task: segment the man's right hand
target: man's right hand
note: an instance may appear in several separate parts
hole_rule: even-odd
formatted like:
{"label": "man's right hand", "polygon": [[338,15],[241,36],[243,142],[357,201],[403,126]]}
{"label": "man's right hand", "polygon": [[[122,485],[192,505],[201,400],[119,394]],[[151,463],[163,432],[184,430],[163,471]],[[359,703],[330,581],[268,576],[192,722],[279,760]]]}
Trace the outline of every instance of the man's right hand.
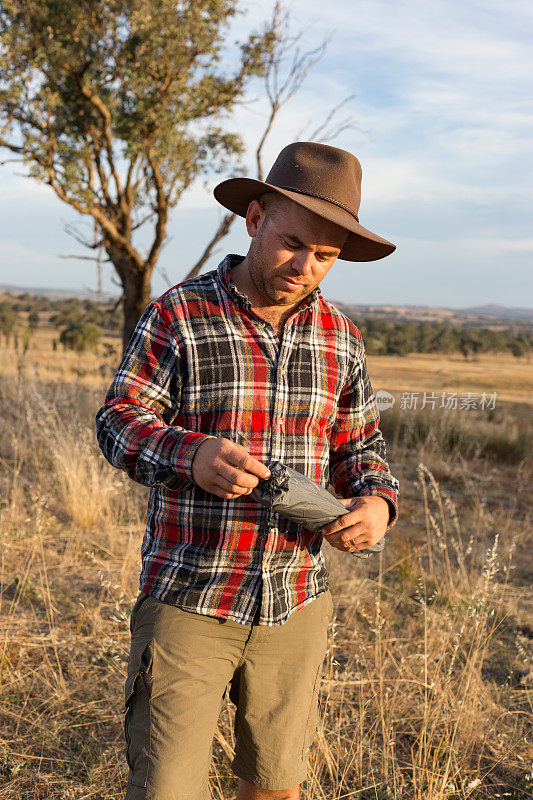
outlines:
{"label": "man's right hand", "polygon": [[197,449],[192,461],[192,476],[195,483],[203,489],[225,499],[233,499],[243,495],[250,494],[257,485],[260,479],[266,479],[270,477],[270,472],[267,467],[248,453],[245,448],[225,438],[209,438],[204,440]]}

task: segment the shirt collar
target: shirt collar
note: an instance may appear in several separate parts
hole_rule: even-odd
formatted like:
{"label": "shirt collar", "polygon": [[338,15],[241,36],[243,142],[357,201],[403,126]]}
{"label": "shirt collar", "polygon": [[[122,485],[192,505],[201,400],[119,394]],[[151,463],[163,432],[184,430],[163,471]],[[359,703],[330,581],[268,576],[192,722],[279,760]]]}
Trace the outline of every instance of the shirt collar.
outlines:
{"label": "shirt collar", "polygon": [[[235,301],[237,305],[251,312],[252,307],[249,299],[245,293],[238,289],[231,277],[231,269],[244,260],[244,256],[233,254],[228,254],[219,265],[216,271],[218,281],[226,291]],[[317,286],[312,292],[303,299],[300,305],[296,308],[294,314],[311,308],[316,305],[321,294],[320,288]]]}

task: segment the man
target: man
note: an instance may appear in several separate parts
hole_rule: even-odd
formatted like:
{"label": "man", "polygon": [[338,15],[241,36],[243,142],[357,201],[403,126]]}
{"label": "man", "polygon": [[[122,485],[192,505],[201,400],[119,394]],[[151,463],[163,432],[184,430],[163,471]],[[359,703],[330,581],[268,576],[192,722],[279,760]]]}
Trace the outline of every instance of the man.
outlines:
{"label": "man", "polygon": [[[242,177],[225,181],[214,189],[217,201],[244,217],[251,242],[247,256],[228,255],[216,270],[173,287],[146,307],[96,419],[99,444],[108,461],[151,489],[142,553],[141,590],[131,614],[131,649],[126,683],[125,730],[129,768],[127,800],[199,800],[208,796],[208,775],[213,737],[225,692],[236,706],[234,772],[239,778],[238,800],[297,800],[306,773],[307,753],[316,732],[319,687],[333,607],[321,545],[324,536],[332,546],[349,554],[378,543],[397,518],[398,481],[390,473],[359,331],[352,322],[322,298],[318,285],[337,259],[375,261],[396,248],[358,223],[362,167],[351,153],[319,143],[296,142],[283,149],[264,183]],[[250,495],[276,459],[324,486],[332,484],[348,512],[315,533],[260,506]]]}

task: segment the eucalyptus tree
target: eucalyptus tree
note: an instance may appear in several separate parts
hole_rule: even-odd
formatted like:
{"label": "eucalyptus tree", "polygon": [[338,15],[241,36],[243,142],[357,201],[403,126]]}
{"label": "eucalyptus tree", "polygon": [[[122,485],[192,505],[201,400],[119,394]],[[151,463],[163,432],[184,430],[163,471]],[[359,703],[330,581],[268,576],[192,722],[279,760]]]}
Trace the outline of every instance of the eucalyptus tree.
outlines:
{"label": "eucalyptus tree", "polygon": [[[239,11],[236,0],[76,0],[1,0],[0,5],[0,144],[26,163],[30,177],[48,184],[63,202],[94,222],[95,241],[79,239],[89,246],[103,248],[121,283],[124,314],[123,344],[127,343],[138,319],[150,299],[151,277],[166,237],[170,211],[193,181],[204,171],[224,172],[243,149],[242,137],[228,129],[228,115],[243,96],[251,79],[264,74],[280,34],[275,16],[237,44],[229,59],[226,39],[232,17]],[[143,249],[138,242],[149,241]]]}

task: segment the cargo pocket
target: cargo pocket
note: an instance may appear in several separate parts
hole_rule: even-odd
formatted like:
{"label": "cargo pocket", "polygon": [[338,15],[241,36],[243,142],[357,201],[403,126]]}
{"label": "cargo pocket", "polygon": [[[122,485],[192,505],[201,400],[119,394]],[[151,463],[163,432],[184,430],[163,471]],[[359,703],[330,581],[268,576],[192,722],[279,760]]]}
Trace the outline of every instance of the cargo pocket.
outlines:
{"label": "cargo pocket", "polygon": [[314,682],[312,697],[307,720],[302,751],[302,758],[306,758],[309,749],[314,740],[317,731],[318,721],[318,708],[319,690],[322,674],[323,663],[321,662],[317,670]]}
{"label": "cargo pocket", "polygon": [[152,691],[152,668],[153,654],[152,643],[150,642],[144,646],[139,659],[135,659],[135,644],[132,645],[133,650],[130,660],[125,686],[124,721],[124,734],[126,745],[126,759],[131,772],[130,780],[133,785],[145,787],[146,783],[150,748],[150,699]]}
{"label": "cargo pocket", "polygon": [[328,588],[326,591],[326,620],[328,624],[332,621],[334,614],[334,606],[331,592]]}

